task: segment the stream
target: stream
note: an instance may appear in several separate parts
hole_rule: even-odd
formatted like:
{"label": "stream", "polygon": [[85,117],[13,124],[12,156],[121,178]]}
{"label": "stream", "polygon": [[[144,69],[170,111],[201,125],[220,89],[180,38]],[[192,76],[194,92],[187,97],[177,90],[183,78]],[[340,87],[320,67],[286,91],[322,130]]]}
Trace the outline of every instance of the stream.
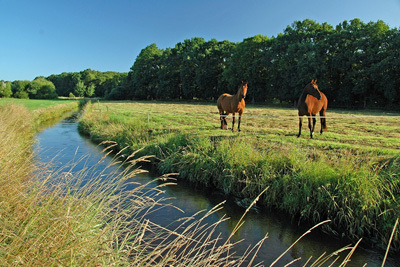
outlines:
{"label": "stream", "polygon": [[[298,226],[296,222],[292,222],[287,215],[264,209],[262,210],[252,210],[246,215],[244,225],[234,237],[233,241],[244,240],[234,247],[238,255],[243,254],[250,245],[254,245],[268,233],[268,237],[259,251],[255,263],[262,262],[267,267],[276,259],[304,233],[311,227],[307,226]],[[206,219],[206,223],[212,223],[219,220],[224,215],[230,219],[220,224],[216,230],[221,233],[221,237],[226,239],[230,234],[238,221],[245,211],[233,198],[228,198],[220,193],[194,189],[192,186],[178,180],[176,184],[162,188],[165,192],[164,197],[170,198],[169,202],[183,211],[167,207],[159,210],[151,215],[150,220],[165,227],[183,216],[189,216],[201,210],[209,210],[221,202],[226,201],[224,208]],[[45,164],[51,162],[52,168],[59,169],[63,166],[72,162],[78,162],[73,170],[97,165],[98,161],[104,156],[102,152],[103,148],[96,145],[86,138],[80,135],[77,128],[77,122],[73,119],[67,119],[38,133],[35,148],[35,152],[39,161]],[[311,255],[314,260],[325,252],[329,254],[349,244],[350,243],[324,234],[320,231],[314,230],[293,247],[275,266],[282,266],[296,259],[302,258],[291,266],[303,266]],[[384,255],[384,252],[359,246],[347,266],[363,266],[366,262],[368,266],[381,266]],[[149,182],[157,178],[149,173],[141,173],[134,177],[134,181],[143,184]],[[390,255],[385,266],[400,266],[400,255]],[[107,156],[97,168],[106,168],[112,160],[112,156]],[[339,258],[343,260],[347,252]]]}

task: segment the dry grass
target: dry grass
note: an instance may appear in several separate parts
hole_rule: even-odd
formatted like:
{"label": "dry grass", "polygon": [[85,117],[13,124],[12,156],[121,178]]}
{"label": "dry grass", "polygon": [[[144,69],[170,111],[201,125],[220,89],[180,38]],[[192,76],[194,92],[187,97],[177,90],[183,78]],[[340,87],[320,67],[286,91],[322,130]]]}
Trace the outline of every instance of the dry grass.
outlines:
{"label": "dry grass", "polygon": [[[5,145],[0,146],[0,213],[1,222],[0,235],[0,261],[5,265],[40,266],[54,266],[65,265],[72,266],[127,265],[136,264],[147,266],[172,264],[176,266],[181,265],[221,265],[234,266],[241,262],[240,258],[231,259],[228,252],[231,244],[219,245],[213,231],[218,224],[206,226],[201,221],[221,207],[205,213],[203,218],[201,214],[185,219],[178,228],[185,228],[184,232],[172,231],[153,224],[146,219],[146,214],[165,206],[161,188],[169,183],[151,189],[148,185],[137,185],[134,189],[124,190],[130,177],[134,176],[138,171],[127,168],[122,171],[113,171],[104,177],[105,170],[93,176],[93,170],[88,169],[77,172],[71,171],[78,162],[65,166],[62,170],[50,171],[46,168],[36,169],[33,162],[32,147],[34,130],[32,114],[20,106],[11,106],[0,107],[0,138]],[[113,164],[121,164],[117,157]]]}
{"label": "dry grass", "polygon": [[[221,209],[222,203],[209,211],[201,211],[192,216],[180,218],[178,227],[169,230],[147,220],[146,215],[169,205],[168,200],[163,197],[163,187],[171,184],[166,177],[160,179],[166,180],[160,186],[132,184],[129,179],[139,171],[131,168],[138,159],[133,160],[133,154],[122,161],[118,153],[109,168],[96,173],[97,166],[73,172],[74,166],[80,162],[73,162],[58,170],[51,170],[45,167],[35,168],[32,152],[34,130],[32,114],[19,106],[0,107],[0,139],[5,145],[0,146],[0,221],[0,263],[10,266],[191,266],[257,266],[253,259],[266,237],[243,255],[232,255],[233,244],[230,239],[221,241],[215,227],[227,218],[210,225],[204,222],[206,218]],[[334,254],[327,256],[323,255],[315,261],[313,266],[317,266],[338,255]],[[108,147],[104,151],[107,155],[116,144],[112,142],[107,142]],[[342,249],[350,251],[349,257],[356,247]],[[129,168],[116,167],[123,163]],[[241,226],[239,221],[236,231]]]}

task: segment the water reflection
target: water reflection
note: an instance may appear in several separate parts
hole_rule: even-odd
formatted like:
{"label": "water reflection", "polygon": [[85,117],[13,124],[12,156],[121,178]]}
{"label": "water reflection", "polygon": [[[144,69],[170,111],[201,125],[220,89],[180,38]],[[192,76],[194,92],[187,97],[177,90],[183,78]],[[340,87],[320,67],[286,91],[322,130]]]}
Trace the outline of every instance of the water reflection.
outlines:
{"label": "water reflection", "polygon": [[[45,163],[51,162],[53,168],[57,170],[69,163],[73,167],[71,171],[78,171],[84,168],[90,168],[96,165],[96,170],[92,171],[92,175],[98,173],[105,176],[109,173],[116,170],[118,166],[109,167],[113,157],[103,157],[102,148],[93,144],[87,139],[79,135],[77,128],[77,123],[73,120],[66,120],[37,134],[37,142],[35,149],[39,161]],[[201,210],[208,211],[220,203],[226,201],[225,207],[205,219],[205,223],[212,224],[224,216],[231,218],[219,225],[216,232],[221,233],[223,238],[227,238],[235,227],[245,210],[234,203],[235,199],[229,198],[217,192],[206,192],[195,189],[182,181],[178,181],[176,185],[164,187],[166,197],[170,199],[171,204],[179,208],[166,207],[148,215],[150,220],[165,227],[174,225],[177,219],[190,216]],[[309,228],[294,225],[286,216],[270,210],[259,210],[259,212],[252,211],[246,215],[244,225],[233,237],[232,241],[243,241],[235,247],[238,254],[244,253],[249,246],[253,246],[268,233],[268,237],[257,256],[256,262],[263,262],[268,266]],[[314,231],[305,237],[286,255],[280,260],[276,266],[282,266],[296,259],[302,258],[292,266],[302,266],[311,255],[315,259],[325,252],[330,253],[346,245],[345,243],[323,235],[318,231]],[[383,253],[370,250],[364,250],[359,247],[347,266],[363,266],[365,262],[370,266],[381,266]],[[146,184],[155,178],[148,174],[137,174],[132,181],[142,184]],[[400,256],[393,256],[387,261],[385,266],[400,266]],[[344,253],[341,259],[345,257]]]}

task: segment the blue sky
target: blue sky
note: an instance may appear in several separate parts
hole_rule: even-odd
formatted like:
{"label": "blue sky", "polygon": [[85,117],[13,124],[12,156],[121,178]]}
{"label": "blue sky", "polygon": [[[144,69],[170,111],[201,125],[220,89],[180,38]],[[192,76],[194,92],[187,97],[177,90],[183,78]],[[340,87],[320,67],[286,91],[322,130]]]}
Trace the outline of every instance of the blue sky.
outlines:
{"label": "blue sky", "polygon": [[78,72],[89,68],[94,70],[107,71],[128,72],[141,50],[151,43],[156,43],[159,48],[174,47],[176,43],[192,37],[202,37],[206,40],[213,39],[240,42],[245,38],[260,34],[271,37],[283,32],[286,27],[297,20],[311,19],[321,23],[325,22],[334,26],[344,21],[359,18],[364,22],[382,20],[392,28],[400,28],[400,0],[345,0],[331,1],[292,0],[288,1],[254,0],[241,1],[237,0],[145,0],[141,1],[133,0],[66,0],[0,0],[0,80],[12,81],[17,80],[32,80],[38,76],[47,76],[64,72]]}

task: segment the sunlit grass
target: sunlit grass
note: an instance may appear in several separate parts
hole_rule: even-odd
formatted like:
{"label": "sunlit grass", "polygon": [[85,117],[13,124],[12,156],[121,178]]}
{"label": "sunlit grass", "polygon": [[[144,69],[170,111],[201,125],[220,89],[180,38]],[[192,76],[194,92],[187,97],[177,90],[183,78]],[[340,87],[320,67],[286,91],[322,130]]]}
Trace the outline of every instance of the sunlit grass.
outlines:
{"label": "sunlit grass", "polygon": [[[122,147],[128,146],[132,151],[144,148],[139,154],[151,154],[160,160],[157,166],[162,173],[179,172],[181,177],[196,183],[217,188],[225,192],[244,198],[253,198],[264,188],[271,187],[260,202],[287,212],[297,219],[317,223],[325,219],[331,219],[333,223],[327,231],[356,240],[361,237],[386,244],[396,218],[400,216],[400,207],[397,196],[400,195],[399,176],[392,173],[397,169],[400,153],[400,131],[399,114],[376,112],[352,112],[337,110],[328,110],[327,118],[328,131],[319,135],[320,123],[318,119],[314,139],[310,139],[306,118],[303,124],[302,136],[297,139],[298,127],[297,109],[255,106],[248,105],[243,116],[240,133],[219,129],[220,123],[216,104],[199,104],[152,102],[106,102],[93,104],[80,122],[80,129],[94,140],[114,140]],[[395,246],[399,247],[399,238],[397,234],[394,240]],[[230,116],[228,122],[230,128],[232,121]]]}
{"label": "sunlit grass", "polygon": [[76,100],[56,99],[49,100],[31,99],[26,99],[6,98],[0,98],[0,105],[15,104],[19,105],[23,105],[25,107],[30,110],[42,109],[57,105],[70,103],[73,102],[77,102]]}
{"label": "sunlit grass", "polygon": [[177,229],[166,229],[154,224],[146,218],[147,214],[169,205],[162,193],[162,187],[167,186],[169,182],[164,182],[159,185],[137,184],[133,184],[129,179],[140,171],[132,168],[132,157],[125,158],[123,163],[117,155],[112,164],[98,173],[97,166],[89,167],[74,171],[79,161],[64,165],[62,169],[52,170],[50,166],[39,166],[34,160],[32,148],[35,130],[33,114],[21,106],[12,105],[0,107],[0,139],[7,144],[0,146],[0,217],[0,261],[2,265],[43,266],[126,266],[130,265],[153,266],[188,266],[237,266],[251,254],[233,257],[229,254],[233,244],[227,241],[221,242],[214,230],[224,219],[212,225],[203,224],[204,219],[219,210],[221,205],[210,211],[201,211],[196,215],[181,219]]}

